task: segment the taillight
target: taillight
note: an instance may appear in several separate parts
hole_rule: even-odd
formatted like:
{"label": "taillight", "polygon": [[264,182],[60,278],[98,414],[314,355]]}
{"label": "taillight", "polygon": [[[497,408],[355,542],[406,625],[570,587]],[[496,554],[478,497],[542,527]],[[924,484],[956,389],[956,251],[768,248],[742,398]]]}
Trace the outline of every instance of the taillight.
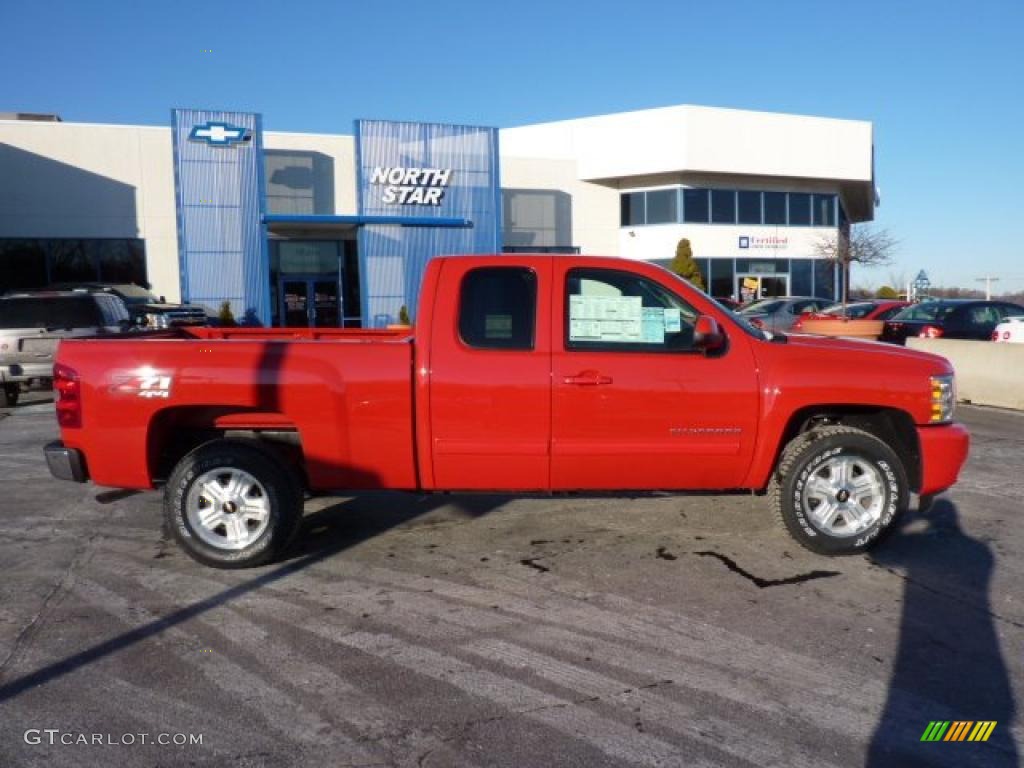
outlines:
{"label": "taillight", "polygon": [[60,363],[56,363],[53,370],[54,378],[54,389],[57,395],[56,410],[58,423],[61,427],[78,428],[82,426],[81,388],[78,373],[73,369]]}
{"label": "taillight", "polygon": [[919,338],[926,338],[933,339],[942,337],[943,333],[943,329],[935,326],[928,325],[921,329],[920,333],[918,334]]}

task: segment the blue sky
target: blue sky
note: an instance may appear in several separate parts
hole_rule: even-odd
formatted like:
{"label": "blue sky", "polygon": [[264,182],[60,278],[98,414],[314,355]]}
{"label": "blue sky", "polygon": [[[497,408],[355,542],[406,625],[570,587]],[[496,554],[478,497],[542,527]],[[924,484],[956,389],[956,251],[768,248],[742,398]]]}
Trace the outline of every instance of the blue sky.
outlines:
{"label": "blue sky", "polygon": [[68,121],[167,124],[172,105],[262,111],[266,129],[350,134],[353,118],[370,117],[507,126],[684,103],[864,119],[874,123],[877,179],[883,196],[876,220],[901,242],[895,265],[856,273],[854,282],[878,285],[925,268],[935,284],[978,286],[974,279],[986,273],[1001,275],[1000,290],[1024,290],[1024,248],[1021,236],[1024,172],[1024,1],[842,2],[796,0],[691,2],[522,0],[498,2],[446,0],[374,2],[50,2],[7,3],[3,15],[5,62],[0,78],[0,111],[54,111]]}

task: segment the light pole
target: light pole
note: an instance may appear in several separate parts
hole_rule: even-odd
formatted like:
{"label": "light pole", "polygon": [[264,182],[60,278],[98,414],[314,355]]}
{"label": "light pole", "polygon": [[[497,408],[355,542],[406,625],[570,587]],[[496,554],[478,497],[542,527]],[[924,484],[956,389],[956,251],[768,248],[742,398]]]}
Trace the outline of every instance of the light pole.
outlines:
{"label": "light pole", "polygon": [[999,281],[999,277],[993,276],[985,276],[983,277],[976,278],[976,282],[980,282],[984,281],[986,285],[985,291],[986,297],[985,295],[986,300],[991,300],[991,283]]}

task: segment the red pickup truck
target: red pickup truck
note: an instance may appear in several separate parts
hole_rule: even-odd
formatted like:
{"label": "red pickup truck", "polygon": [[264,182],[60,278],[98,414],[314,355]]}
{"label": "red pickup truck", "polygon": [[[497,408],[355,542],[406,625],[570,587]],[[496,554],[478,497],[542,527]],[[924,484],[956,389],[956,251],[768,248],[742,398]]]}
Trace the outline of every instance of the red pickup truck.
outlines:
{"label": "red pickup truck", "polygon": [[969,434],[953,420],[953,371],[946,359],[888,345],[761,332],[670,272],[649,263],[584,256],[502,255],[435,258],[425,274],[415,330],[265,329],[182,328],[149,338],[60,342],[54,372],[61,440],[44,448],[50,469],[59,478],[141,490],[163,486],[169,527],[188,554],[209,566],[238,567],[262,564],[280,555],[298,528],[305,492],[386,488],[422,491],[767,490],[777,517],[800,543],[819,554],[849,554],[869,547],[909,502],[910,491],[926,497],[952,486],[967,455]]}

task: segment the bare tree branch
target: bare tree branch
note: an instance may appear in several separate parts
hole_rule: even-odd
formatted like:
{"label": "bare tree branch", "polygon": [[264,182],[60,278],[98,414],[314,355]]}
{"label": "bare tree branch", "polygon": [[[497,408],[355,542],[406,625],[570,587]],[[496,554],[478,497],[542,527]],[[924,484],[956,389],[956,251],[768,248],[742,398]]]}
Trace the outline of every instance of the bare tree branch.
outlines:
{"label": "bare tree branch", "polygon": [[898,241],[889,234],[887,230],[863,226],[858,226],[839,230],[835,237],[823,236],[811,248],[817,257],[836,263],[843,272],[843,289],[842,304],[846,304],[849,287],[850,267],[853,262],[869,266],[878,266],[890,264]]}

